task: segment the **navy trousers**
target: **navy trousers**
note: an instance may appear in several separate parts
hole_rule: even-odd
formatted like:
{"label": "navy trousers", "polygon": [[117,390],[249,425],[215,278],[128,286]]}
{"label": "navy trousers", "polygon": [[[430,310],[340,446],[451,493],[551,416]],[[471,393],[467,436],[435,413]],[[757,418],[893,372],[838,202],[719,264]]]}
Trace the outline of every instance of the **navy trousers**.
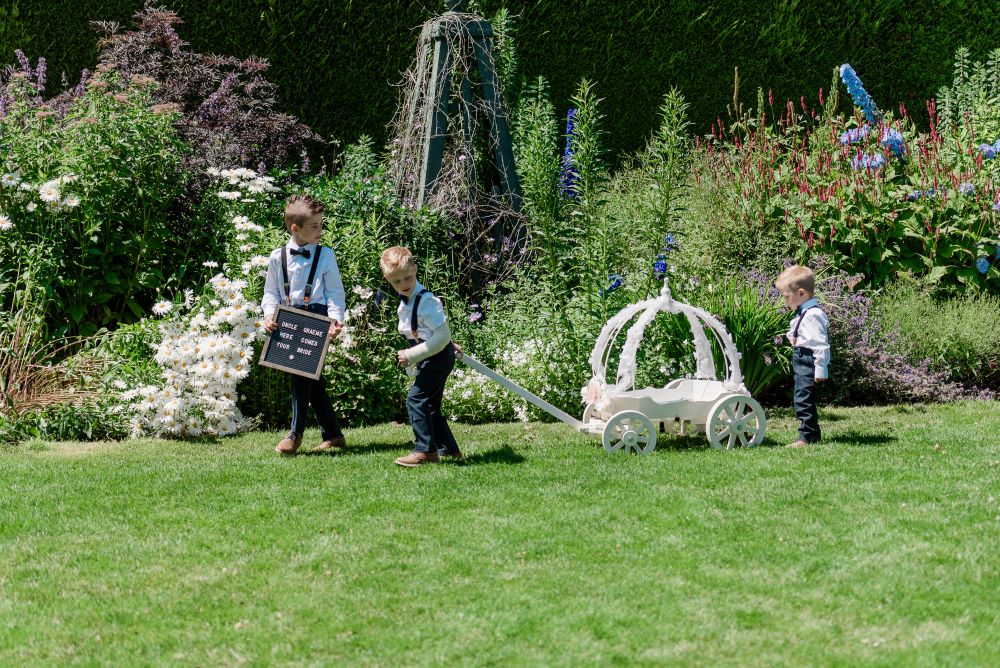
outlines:
{"label": "navy trousers", "polygon": [[807,348],[794,347],[792,357],[792,363],[794,383],[793,404],[796,417],[801,421],[798,431],[799,438],[808,443],[820,441],[821,435],[819,424],[817,404],[818,386],[815,380],[815,369],[813,351]]}
{"label": "navy trousers", "polygon": [[[322,378],[316,379],[290,374],[291,378],[292,410],[292,423],[289,436],[293,438],[300,436],[304,433],[309,406],[311,405],[316,417],[324,441],[343,437],[343,432],[336,417]],[[295,308],[323,315],[327,315],[327,306],[323,304],[313,304],[308,307],[302,306],[295,306]]]}
{"label": "navy trousers", "polygon": [[457,454],[459,449],[445,417],[441,414],[441,406],[446,382],[455,364],[455,351],[450,342],[443,350],[418,364],[416,376],[407,396],[407,409],[414,436],[414,451],[425,453],[436,451],[440,454]]}

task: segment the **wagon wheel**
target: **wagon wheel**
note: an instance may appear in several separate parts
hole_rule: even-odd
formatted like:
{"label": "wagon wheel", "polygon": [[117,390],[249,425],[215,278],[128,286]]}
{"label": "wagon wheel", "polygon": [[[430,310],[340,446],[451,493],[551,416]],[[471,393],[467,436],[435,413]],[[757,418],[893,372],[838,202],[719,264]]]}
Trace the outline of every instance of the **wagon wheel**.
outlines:
{"label": "wagon wheel", "polygon": [[589,423],[592,419],[595,406],[593,402],[586,404],[582,417],[581,421],[585,424]]}
{"label": "wagon wheel", "polygon": [[750,447],[760,444],[763,440],[766,427],[766,419],[763,409],[757,401],[747,395],[729,395],[718,400],[710,410],[706,428],[706,434],[712,448],[731,449],[737,446]]}
{"label": "wagon wheel", "polygon": [[657,434],[651,421],[641,413],[633,411],[622,411],[612,416],[608,421],[603,432],[603,444],[606,451],[615,452],[624,448],[640,454],[648,454],[655,449]]}

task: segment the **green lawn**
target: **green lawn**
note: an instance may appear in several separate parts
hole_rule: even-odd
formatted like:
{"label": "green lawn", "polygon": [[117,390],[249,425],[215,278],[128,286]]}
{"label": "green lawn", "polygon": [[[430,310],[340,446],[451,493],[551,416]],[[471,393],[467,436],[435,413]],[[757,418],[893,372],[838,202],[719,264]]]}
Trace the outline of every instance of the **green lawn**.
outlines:
{"label": "green lawn", "polygon": [[0,450],[0,665],[372,665],[971,666],[1000,665],[1000,409],[995,401],[944,406],[828,410],[820,415],[827,439],[821,446],[795,451],[774,447],[794,439],[794,421],[785,413],[772,419],[766,446],[746,451],[710,451],[698,440],[663,442],[650,457],[605,454],[598,441],[558,424],[496,425],[455,429],[468,460],[411,470],[394,467],[391,460],[408,449],[410,430],[389,425],[348,431],[350,446],[343,454],[280,459],[271,449],[278,435],[260,433],[213,443],[135,441],[118,444],[33,443]]}

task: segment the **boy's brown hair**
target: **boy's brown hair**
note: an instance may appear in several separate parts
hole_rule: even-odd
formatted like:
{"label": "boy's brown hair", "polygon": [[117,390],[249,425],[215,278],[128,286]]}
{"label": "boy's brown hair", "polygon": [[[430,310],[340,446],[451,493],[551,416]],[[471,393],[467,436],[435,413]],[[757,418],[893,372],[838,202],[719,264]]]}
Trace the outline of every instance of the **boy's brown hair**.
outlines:
{"label": "boy's brown hair", "polygon": [[317,214],[322,214],[325,209],[325,204],[312,196],[303,194],[293,194],[286,199],[284,210],[284,222],[289,231],[293,224],[301,227],[310,218]]}
{"label": "boy's brown hair", "polygon": [[780,290],[787,288],[793,290],[803,289],[811,296],[815,290],[815,280],[814,275],[811,269],[805,266],[797,265],[792,265],[786,269],[779,275],[775,281],[775,286]]}
{"label": "boy's brown hair", "polygon": [[406,269],[417,266],[411,252],[408,248],[400,246],[393,246],[385,250],[382,254],[379,263],[384,275],[400,269]]}

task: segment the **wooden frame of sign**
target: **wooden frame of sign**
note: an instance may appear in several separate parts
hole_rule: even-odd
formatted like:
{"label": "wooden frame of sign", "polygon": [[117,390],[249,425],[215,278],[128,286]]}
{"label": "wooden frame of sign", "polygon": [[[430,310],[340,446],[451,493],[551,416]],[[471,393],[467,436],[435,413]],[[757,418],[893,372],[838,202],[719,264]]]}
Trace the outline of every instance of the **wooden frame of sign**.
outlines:
{"label": "wooden frame of sign", "polygon": [[285,306],[278,306],[275,316],[277,327],[268,337],[264,344],[259,361],[259,365],[314,379],[320,378],[327,351],[331,341],[329,331],[332,318]]}

